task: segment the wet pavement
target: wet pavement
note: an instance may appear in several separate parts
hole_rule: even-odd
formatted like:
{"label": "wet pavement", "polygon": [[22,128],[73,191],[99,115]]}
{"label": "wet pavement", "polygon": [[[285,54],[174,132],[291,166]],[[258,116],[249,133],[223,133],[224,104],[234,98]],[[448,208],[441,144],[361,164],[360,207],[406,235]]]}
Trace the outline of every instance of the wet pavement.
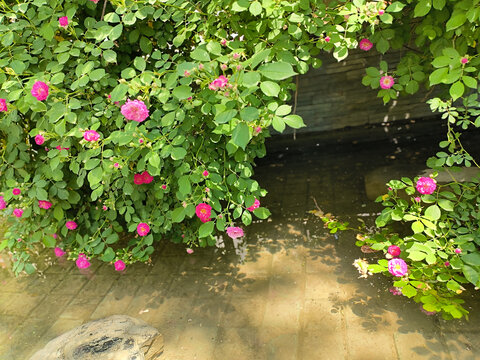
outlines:
{"label": "wet pavement", "polygon": [[280,138],[269,141],[270,156],[257,162],[256,177],[269,194],[262,203],[272,211],[271,219],[253,224],[246,229],[245,241],[234,243],[227,237],[219,238],[217,249],[196,249],[194,254],[186,255],[184,247],[166,242],[159,245],[150,265],[135,264],[120,275],[109,265],[96,262],[83,274],[70,262],[58,262],[49,248],[42,255],[52,257],[52,265],[45,269],[42,277],[34,276],[15,279],[4,270],[0,270],[0,360],[26,359],[53,338],[85,322],[115,314],[124,314],[139,318],[159,329],[165,340],[164,360],[265,359],[272,360],[353,359],[475,359],[480,350],[480,300],[468,295],[467,307],[471,312],[470,321],[443,321],[440,316],[426,316],[412,300],[389,293],[389,280],[379,275],[362,280],[352,264],[355,258],[369,257],[354,245],[356,234],[349,232],[332,235],[325,230],[320,219],[307,212],[315,208],[314,198],[322,210],[354,224],[361,218],[371,225],[379,206],[367,198],[365,179],[380,167],[391,167],[392,173],[407,166],[412,172],[423,170],[425,159],[436,151],[434,137],[427,131],[417,136],[409,132],[381,131],[374,142],[368,139],[376,129],[363,131],[339,131],[314,137],[305,135],[295,140]]}

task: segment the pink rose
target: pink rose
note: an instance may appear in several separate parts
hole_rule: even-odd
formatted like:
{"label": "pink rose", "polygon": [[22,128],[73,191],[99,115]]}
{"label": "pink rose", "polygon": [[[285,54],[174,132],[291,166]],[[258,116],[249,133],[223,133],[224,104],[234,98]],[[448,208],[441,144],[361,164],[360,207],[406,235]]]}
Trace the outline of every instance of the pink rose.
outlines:
{"label": "pink rose", "polygon": [[57,247],[55,247],[54,252],[56,257],[60,257],[64,255],[65,255],[65,253],[61,248]]}
{"label": "pink rose", "polygon": [[390,89],[395,83],[394,78],[391,76],[382,76],[380,80],[380,87],[383,89]]}
{"label": "pink rose", "polygon": [[468,58],[464,57],[462,58],[461,59],[461,63],[464,64],[468,63]]}
{"label": "pink rose", "polygon": [[206,169],[205,172],[204,170],[202,174],[205,178],[206,177],[210,174],[209,173]]}
{"label": "pink rose", "polygon": [[52,205],[52,203],[48,201],[44,201],[40,200],[38,202],[38,206],[41,208],[45,209],[49,209]]}
{"label": "pink rose", "polygon": [[371,42],[367,39],[362,39],[359,43],[359,48],[364,51],[368,51],[373,47],[373,43]]}
{"label": "pink rose", "polygon": [[39,134],[37,134],[34,139],[36,144],[38,145],[42,145],[44,143],[45,139],[43,135]]}
{"label": "pink rose", "polygon": [[189,255],[190,254],[194,253],[194,250],[190,248],[187,248],[186,251]]}
{"label": "pink rose", "polygon": [[117,260],[114,264],[115,270],[118,271],[122,271],[126,268],[126,264],[121,260]]}
{"label": "pink rose", "polygon": [[86,130],[83,135],[85,140],[89,142],[94,142],[99,140],[100,136],[95,130]]}
{"label": "pink rose", "polygon": [[394,245],[392,245],[388,247],[388,253],[394,257],[398,257],[400,255],[401,251],[401,250],[398,246]]}
{"label": "pink rose", "polygon": [[422,194],[427,194],[427,195],[431,194],[435,191],[436,187],[436,183],[435,182],[432,178],[428,177],[421,177],[417,180],[416,187],[417,191],[421,193]]}
{"label": "pink rose", "polygon": [[150,229],[149,225],[146,223],[139,223],[137,226],[137,231],[138,235],[142,236],[146,236],[149,233]]}
{"label": "pink rose", "polygon": [[403,259],[399,258],[395,258],[388,261],[388,269],[390,273],[394,276],[399,277],[404,276],[407,272],[408,271],[408,267],[406,263]]}
{"label": "pink rose", "polygon": [[80,253],[78,259],[76,260],[76,264],[79,269],[83,269],[87,268],[91,266],[91,263],[90,263],[85,255],[86,254]]}
{"label": "pink rose", "polygon": [[0,98],[0,112],[6,112],[7,110],[7,108],[6,99]]}
{"label": "pink rose", "polygon": [[211,215],[211,211],[212,207],[209,205],[205,203],[201,203],[196,206],[196,210],[195,211],[198,218],[204,223],[209,222],[210,220]]}
{"label": "pink rose", "polygon": [[67,229],[71,230],[75,230],[77,227],[78,226],[76,222],[74,221],[67,221],[65,225],[67,228]]}
{"label": "pink rose", "polygon": [[64,16],[59,18],[59,25],[62,27],[66,28],[68,26],[69,20],[68,22],[68,17],[66,16]]}
{"label": "pink rose", "polygon": [[21,218],[23,214],[23,210],[21,209],[16,208],[16,209],[13,210],[13,213],[16,217]]}
{"label": "pink rose", "polygon": [[121,112],[127,120],[132,120],[138,122],[142,122],[147,119],[149,115],[149,111],[143,101],[137,100],[132,100],[134,101],[128,99],[125,104],[121,106]]}
{"label": "pink rose", "polygon": [[36,81],[33,86],[31,90],[31,94],[39,101],[41,101],[46,100],[49,94],[49,88],[47,84],[41,81]]}
{"label": "pink rose", "polygon": [[234,239],[245,236],[244,235],[244,233],[242,229],[238,227],[228,227],[226,230],[228,236]]}
{"label": "pink rose", "polygon": [[5,209],[6,207],[6,203],[3,196],[0,196],[0,210]]}
{"label": "pink rose", "polygon": [[252,206],[248,207],[247,210],[252,211],[253,211],[258,208],[259,208],[260,204],[260,201],[257,199],[256,198]]}
{"label": "pink rose", "polygon": [[14,188],[12,191],[13,195],[17,195],[16,196],[21,194],[21,190],[18,188]]}

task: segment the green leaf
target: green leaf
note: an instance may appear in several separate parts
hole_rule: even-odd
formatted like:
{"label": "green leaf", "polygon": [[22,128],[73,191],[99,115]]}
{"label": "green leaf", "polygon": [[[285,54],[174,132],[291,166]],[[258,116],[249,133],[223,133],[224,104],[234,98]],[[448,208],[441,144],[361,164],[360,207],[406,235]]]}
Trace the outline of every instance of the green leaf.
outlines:
{"label": "green leaf", "polygon": [[185,217],[185,210],[183,207],[179,207],[175,209],[171,212],[172,223],[179,223],[183,221]]}
{"label": "green leaf", "polygon": [[265,95],[270,96],[277,97],[280,91],[280,87],[277,83],[270,81],[265,81],[260,83],[260,88]]}
{"label": "green leaf", "polygon": [[446,0],[433,0],[433,7],[437,10],[442,10],[446,4]]}
{"label": "green leaf", "polygon": [[291,77],[297,74],[297,73],[293,71],[293,68],[291,64],[284,62],[277,62],[275,63],[270,63],[260,66],[259,70],[262,75],[270,79],[275,80],[283,80]]}
{"label": "green leaf", "polygon": [[476,252],[467,254],[461,256],[461,258],[465,263],[476,266],[480,266],[480,254],[479,252]]}
{"label": "green leaf", "polygon": [[408,258],[414,261],[421,261],[425,258],[427,254],[423,252],[419,251],[411,251],[408,256]]}
{"label": "green leaf", "polygon": [[110,247],[108,247],[105,251],[101,258],[103,262],[108,262],[112,261],[115,257],[115,253],[113,249]]}
{"label": "green leaf", "polygon": [[220,56],[222,52],[222,48],[220,44],[218,42],[214,41],[210,41],[206,46],[206,49],[212,54]]}
{"label": "green leaf", "polygon": [[229,121],[237,115],[237,110],[233,109],[229,109],[231,110],[227,110],[220,113],[215,116],[214,120],[217,124],[221,124],[229,122]]}
{"label": "green leaf", "polygon": [[262,207],[259,207],[253,211],[254,215],[260,219],[266,219],[271,215],[270,211],[266,208]]}
{"label": "green leaf", "polygon": [[466,279],[470,282],[476,286],[479,281],[479,272],[475,269],[472,267],[467,265],[463,265],[462,269]]}
{"label": "green leaf", "polygon": [[191,186],[190,182],[189,177],[188,175],[184,175],[180,177],[178,181],[179,189],[180,192],[185,195],[191,193]]}
{"label": "green leaf", "polygon": [[106,62],[109,63],[116,63],[117,59],[117,57],[116,52],[115,52],[112,50],[105,50],[103,53],[103,57]]}
{"label": "green leaf", "polygon": [[414,17],[422,17],[428,14],[431,9],[432,5],[431,0],[420,0],[416,6],[415,5],[414,13]]}
{"label": "green leaf", "polygon": [[281,133],[282,132],[284,131],[285,127],[285,123],[282,118],[278,117],[279,116],[274,116],[274,117],[272,121],[272,125],[275,130]]}
{"label": "green leaf", "polygon": [[187,154],[187,150],[185,148],[181,147],[174,147],[171,152],[171,156],[173,160],[179,160],[183,159],[186,155]]}
{"label": "green leaf", "polygon": [[455,29],[461,26],[465,23],[466,19],[466,12],[464,11],[460,11],[458,12],[454,12],[454,13],[451,18],[447,21],[446,26],[446,31],[454,30]]}
{"label": "green leaf", "polygon": [[60,204],[57,204],[54,209],[54,210],[53,214],[55,219],[59,220],[59,221],[63,219],[64,215],[64,212]]}
{"label": "green leaf", "polygon": [[129,88],[128,85],[121,83],[123,84],[118,84],[111,93],[111,101],[120,101],[124,99],[127,92]]}
{"label": "green leaf", "polygon": [[240,112],[240,118],[245,121],[252,121],[256,120],[259,116],[259,112],[257,108],[253,107],[244,107]]}
{"label": "green leaf", "polygon": [[172,93],[174,97],[175,97],[180,100],[184,100],[192,96],[193,94],[190,87],[187,85],[182,85],[175,88]]}
{"label": "green leaf", "polygon": [[97,167],[89,172],[87,177],[90,184],[91,189],[92,188],[101,181],[103,176],[103,172],[102,167]]}
{"label": "green leaf", "polygon": [[417,294],[417,290],[412,286],[409,284],[405,285],[407,286],[402,287],[402,291],[403,295],[404,295],[409,298],[413,297]]}
{"label": "green leaf", "polygon": [[443,80],[445,80],[448,73],[448,68],[439,68],[431,73],[429,77],[430,84],[433,85],[438,84],[445,81]]}
{"label": "green leaf", "polygon": [[396,1],[387,7],[386,11],[389,12],[398,12],[402,10],[406,5],[398,1]]}
{"label": "green leaf", "polygon": [[283,116],[289,114],[291,112],[292,108],[290,105],[280,105],[275,112],[275,115],[279,116]]}
{"label": "green leaf", "polygon": [[266,60],[269,55],[270,55],[271,49],[266,49],[259,52],[254,55],[249,59],[243,63],[243,67],[247,67],[248,66],[253,69],[257,66],[262,62]]}
{"label": "green leaf", "polygon": [[421,221],[416,221],[412,223],[411,227],[415,234],[416,233],[422,233],[424,230],[424,226]]}
{"label": "green leaf", "polygon": [[201,48],[198,48],[198,47],[190,54],[191,58],[196,60],[206,62],[210,61],[210,57],[207,51]]}
{"label": "green leaf", "polygon": [[451,96],[454,101],[459,98],[463,95],[465,89],[463,83],[462,83],[459,81],[457,81],[451,86],[449,92]]}
{"label": "green leaf", "polygon": [[214,227],[215,223],[213,221],[209,221],[209,222],[204,223],[200,226],[199,231],[199,238],[203,238],[208,236],[211,235],[214,229]]}
{"label": "green leaf", "polygon": [[243,123],[238,123],[234,130],[232,134],[232,142],[236,145],[240,147],[244,150],[245,150],[246,146],[250,140],[250,134],[248,125],[242,122]]}
{"label": "green leaf", "polygon": [[439,219],[441,215],[441,211],[439,207],[436,205],[430,205],[425,211],[425,217],[430,220],[433,221],[435,221]]}
{"label": "green leaf", "polygon": [[141,57],[136,57],[134,61],[134,64],[135,68],[142,72],[145,70],[146,66],[146,61]]}
{"label": "green leaf", "polygon": [[46,247],[51,248],[55,247],[56,243],[55,237],[54,239],[53,236],[46,235],[42,240],[43,243]]}
{"label": "green leaf", "polygon": [[260,3],[257,1],[253,1],[250,6],[249,9],[250,13],[255,16],[256,16],[260,15],[262,11],[262,7]]}
{"label": "green leaf", "polygon": [[94,81],[98,81],[99,80],[105,76],[105,70],[103,69],[94,69],[89,75],[90,80]]}
{"label": "green leaf", "polygon": [[112,42],[113,41],[119,38],[122,34],[123,30],[123,25],[121,24],[119,24],[112,28],[111,32],[110,30],[109,38]]}
{"label": "green leaf", "polygon": [[295,129],[305,127],[305,125],[302,118],[300,116],[296,115],[288,115],[283,118],[283,121],[289,126]]}
{"label": "green leaf", "polygon": [[477,88],[477,80],[475,78],[468,76],[462,76],[462,80],[466,86],[470,88],[475,89]]}
{"label": "green leaf", "polygon": [[443,209],[447,211],[452,211],[454,210],[454,206],[453,202],[450,201],[445,199],[439,199],[438,201],[438,205]]}

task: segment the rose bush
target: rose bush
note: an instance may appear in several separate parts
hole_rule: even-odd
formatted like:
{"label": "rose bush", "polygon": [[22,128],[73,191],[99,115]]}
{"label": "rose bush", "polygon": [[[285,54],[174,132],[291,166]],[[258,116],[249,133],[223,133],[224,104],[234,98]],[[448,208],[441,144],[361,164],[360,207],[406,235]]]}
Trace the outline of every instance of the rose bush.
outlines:
{"label": "rose bush", "polygon": [[[237,225],[250,225],[253,215],[263,219],[270,213],[259,204],[266,192],[252,177],[255,158],[265,156],[264,142],[271,126],[280,133],[286,126],[303,127],[303,119],[292,113],[291,92],[296,88],[291,78],[321,65],[320,50],[331,52],[339,61],[347,57],[351,48],[384,53],[390,49],[406,49],[395,69],[382,60],[378,68],[367,68],[363,83],[378,90],[385,103],[403,93],[415,93],[421,86],[444,85],[447,95],[431,100],[432,109],[442,111],[449,124],[449,138],[444,145],[452,154],[441,153],[435,165],[470,164],[474,161],[460,144],[453,125],[478,126],[478,100],[466,90],[477,88],[478,68],[479,9],[475,0],[447,1],[408,0],[389,3],[358,0],[341,2],[307,1],[276,2],[268,0],[206,1],[158,0],[141,1],[37,0],[0,3],[0,113],[0,207],[10,223],[0,247],[12,253],[15,273],[35,271],[29,253],[38,243],[65,252],[82,268],[90,266],[89,259],[98,257],[121,268],[133,262],[149,260],[157,241],[172,240],[188,247],[214,245],[214,233],[228,231],[235,237],[244,233]],[[463,97],[463,108],[452,102]],[[131,235],[121,242],[119,235],[125,232]],[[21,190],[17,196],[11,192],[14,188]]]}

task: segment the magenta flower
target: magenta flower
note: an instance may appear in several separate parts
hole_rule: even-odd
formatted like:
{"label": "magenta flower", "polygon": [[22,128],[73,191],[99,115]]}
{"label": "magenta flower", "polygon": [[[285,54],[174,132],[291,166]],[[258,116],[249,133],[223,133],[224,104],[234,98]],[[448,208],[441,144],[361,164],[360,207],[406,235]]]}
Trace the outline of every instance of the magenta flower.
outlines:
{"label": "magenta flower", "polygon": [[143,184],[144,182],[142,174],[135,174],[134,177],[134,184],[139,185]]}
{"label": "magenta flower", "polygon": [[86,130],[83,135],[85,140],[89,142],[94,142],[99,140],[100,136],[95,130]]}
{"label": "magenta flower", "polygon": [[149,225],[146,223],[139,223],[137,226],[137,231],[138,235],[142,236],[146,236],[149,233],[150,229]]}
{"label": "magenta flower", "polygon": [[382,9],[381,8],[378,12],[378,13],[380,16],[384,14],[386,12]]}
{"label": "magenta flower", "polygon": [[61,249],[62,248],[56,247],[55,246],[54,251],[56,257],[61,257],[67,253]]}
{"label": "magenta flower", "polygon": [[115,168],[119,168],[119,166],[120,166],[118,162],[113,164],[115,165],[114,166]]}
{"label": "magenta flower", "polygon": [[252,206],[248,207],[247,210],[252,211],[253,211],[259,207],[260,205],[260,201],[257,199],[256,198]]}
{"label": "magenta flower", "polygon": [[44,143],[45,139],[43,135],[39,134],[37,134],[34,139],[36,144],[38,145],[42,145]]}
{"label": "magenta flower", "polygon": [[261,132],[262,130],[263,129],[259,126],[255,128],[255,131],[257,134]]}
{"label": "magenta flower", "polygon": [[55,232],[53,235],[52,233],[52,237],[55,239],[57,239],[58,236]]}
{"label": "magenta flower", "polygon": [[241,54],[235,53],[231,56],[233,56],[233,59],[237,59],[241,56],[239,55]]}
{"label": "magenta flower", "polygon": [[211,211],[212,207],[209,205],[205,203],[201,203],[196,206],[196,210],[195,211],[197,216],[201,221],[201,222],[205,223],[210,221]]}
{"label": "magenta flower", "polygon": [[21,190],[18,188],[14,188],[12,191],[13,195],[17,195],[16,196],[21,194]]}
{"label": "magenta flower", "polygon": [[388,290],[392,293],[392,294],[396,296],[403,295],[402,290],[401,292],[401,288],[397,287],[393,287]]}
{"label": "magenta flower", "polygon": [[189,71],[187,69],[186,71],[185,69],[184,74],[185,77],[189,77],[191,75]]}
{"label": "magenta flower", "polygon": [[388,247],[388,253],[394,257],[398,257],[400,255],[401,251],[399,247],[395,245],[392,245]]}
{"label": "magenta flower", "polygon": [[449,265],[451,264],[447,261],[445,261],[444,265],[447,267],[451,266]]}
{"label": "magenta flower", "polygon": [[45,209],[49,209],[52,205],[52,203],[48,201],[44,201],[40,200],[38,202],[38,206],[41,208]]}
{"label": "magenta flower", "polygon": [[121,260],[117,260],[114,264],[115,270],[118,271],[122,271],[126,268],[126,264]]}
{"label": "magenta flower", "polygon": [[49,88],[47,84],[41,81],[36,81],[33,86],[31,90],[31,94],[39,101],[41,101],[46,100],[49,94]]}
{"label": "magenta flower", "polygon": [[91,266],[91,263],[90,263],[85,255],[86,254],[80,253],[79,256],[76,261],[76,266],[80,269],[85,269]]}
{"label": "magenta flower", "polygon": [[226,230],[228,236],[234,239],[241,237],[245,236],[244,235],[243,229],[242,229],[238,227],[228,227]]}
{"label": "magenta flower", "polygon": [[395,82],[393,77],[389,76],[382,76],[380,80],[380,87],[383,89],[389,89],[393,86]]}
{"label": "magenta flower", "polygon": [[220,42],[222,46],[226,46],[227,44],[227,40],[226,39],[222,39]]}
{"label": "magenta flower", "polygon": [[143,181],[144,184],[148,184],[152,182],[154,178],[147,172],[149,171],[145,171],[141,174]]}
{"label": "magenta flower", "polygon": [[1,98],[0,101],[0,112],[6,112],[7,110],[7,108],[6,99]]}
{"label": "magenta flower", "polygon": [[456,254],[458,254],[462,253],[462,250],[460,248],[456,248],[455,251]]}
{"label": "magenta flower", "polygon": [[102,207],[103,211],[109,210],[108,209],[108,207],[104,205]]}
{"label": "magenta flower", "polygon": [[132,100],[134,101],[128,99],[125,104],[121,108],[121,112],[127,120],[132,120],[138,122],[142,122],[147,119],[149,115],[149,111],[143,101],[137,100]]}
{"label": "magenta flower", "polygon": [[211,83],[209,85],[209,89],[214,90],[216,90],[220,88],[224,88],[228,83],[228,78],[227,78],[223,75],[221,75]]}
{"label": "magenta flower", "polygon": [[468,63],[468,58],[464,57],[462,58],[461,59],[461,63],[464,64]]}
{"label": "magenta flower", "polygon": [[78,226],[76,222],[74,221],[67,221],[65,225],[67,228],[67,229],[71,230],[75,230],[77,227]]}
{"label": "magenta flower", "polygon": [[326,36],[324,40],[326,41],[324,42],[328,42],[327,43],[331,41],[331,38],[328,36]]}
{"label": "magenta flower", "polygon": [[17,208],[13,210],[13,214],[17,217],[19,218],[22,217],[23,213],[23,211],[24,210],[20,209]]}
{"label": "magenta flower", "polygon": [[403,259],[399,258],[395,258],[388,261],[388,269],[390,273],[394,276],[399,277],[404,276],[407,272],[408,271],[408,267],[406,263]]}
{"label": "magenta flower", "polygon": [[59,18],[59,26],[66,28],[67,27],[69,23],[68,18],[67,16],[64,16]]}
{"label": "magenta flower", "polygon": [[0,196],[0,210],[5,209],[6,207],[6,203],[3,196]]}
{"label": "magenta flower", "polygon": [[421,193],[422,194],[427,194],[427,195],[431,194],[435,191],[436,187],[436,183],[435,182],[432,178],[428,177],[421,177],[417,180],[416,187],[417,191]]}
{"label": "magenta flower", "polygon": [[167,186],[168,185],[165,184],[161,185],[161,188],[164,190],[168,189],[167,188]]}
{"label": "magenta flower", "polygon": [[186,251],[189,255],[190,254],[194,253],[194,250],[190,248],[187,248]]}
{"label": "magenta flower", "polygon": [[364,51],[368,51],[373,47],[373,43],[367,39],[362,39],[359,43],[359,48]]}
{"label": "magenta flower", "polygon": [[421,202],[421,198],[419,197],[415,197],[414,200],[419,203]]}
{"label": "magenta flower", "polygon": [[209,173],[206,169],[205,172],[204,170],[202,174],[205,178],[206,177],[210,174]]}
{"label": "magenta flower", "polygon": [[71,148],[64,148],[60,146],[56,146],[56,149],[60,151],[63,150],[68,150]]}

